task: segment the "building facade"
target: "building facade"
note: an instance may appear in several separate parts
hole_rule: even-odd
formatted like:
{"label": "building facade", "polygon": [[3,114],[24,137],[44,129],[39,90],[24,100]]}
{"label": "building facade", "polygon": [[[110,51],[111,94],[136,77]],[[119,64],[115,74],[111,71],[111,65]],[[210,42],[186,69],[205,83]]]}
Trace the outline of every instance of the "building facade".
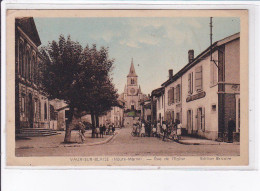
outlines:
{"label": "building facade", "polygon": [[39,52],[38,47],[41,43],[34,21],[32,17],[25,18],[17,18],[15,22],[15,114],[16,130],[23,128],[50,128],[50,108],[49,101],[45,93],[41,89],[40,74],[39,66],[44,62],[43,58]]}
{"label": "building facade", "polygon": [[[228,120],[231,118],[236,124],[236,129],[234,133],[235,140],[239,140],[240,124],[240,40],[240,34],[237,33],[214,43],[194,59],[194,51],[190,50],[188,53],[188,64],[173,76],[172,74],[172,70],[169,71],[169,79],[161,85],[164,87],[165,108],[164,119],[168,121],[173,121],[178,118],[188,134],[203,137],[214,140],[221,139],[221,140],[226,139],[228,128]],[[157,116],[163,112],[159,108],[157,111]],[[160,102],[163,97],[162,95],[156,99]],[[161,105],[161,103],[157,103],[157,107]]]}
{"label": "building facade", "polygon": [[114,124],[116,128],[117,127],[122,127],[124,123],[124,103],[122,101],[118,101],[119,105],[120,106],[116,106],[112,107],[112,109],[106,113],[106,114],[99,117],[99,124],[102,125]]}
{"label": "building facade", "polygon": [[141,100],[146,96],[143,94],[142,94],[140,85],[138,85],[138,77],[135,71],[134,65],[133,62],[133,58],[132,60],[129,73],[127,76],[127,83],[125,86],[124,91],[125,92],[120,95],[120,99],[124,101],[125,103],[125,109],[128,110],[141,110],[140,104]]}
{"label": "building facade", "polygon": [[62,100],[56,99],[50,101],[50,128],[56,130],[65,130],[66,128],[66,114],[65,116],[66,111],[69,111],[68,105]]}
{"label": "building facade", "polygon": [[152,107],[151,104],[152,104],[151,99],[147,98],[148,99],[142,100],[140,106],[141,104],[141,119],[145,121],[149,121],[151,122],[152,115],[151,108]]}

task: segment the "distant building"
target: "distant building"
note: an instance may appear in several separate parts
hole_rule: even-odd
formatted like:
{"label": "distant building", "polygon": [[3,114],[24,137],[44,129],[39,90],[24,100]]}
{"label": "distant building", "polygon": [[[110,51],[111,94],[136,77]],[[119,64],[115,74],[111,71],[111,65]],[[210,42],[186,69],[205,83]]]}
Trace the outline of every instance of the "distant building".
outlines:
{"label": "distant building", "polygon": [[162,101],[164,97],[164,87],[160,87],[152,91],[151,96],[151,122],[153,123],[157,123],[158,121],[162,122],[164,118],[164,103]]}
{"label": "distant building", "polygon": [[50,101],[50,128],[56,130],[65,130],[66,128],[66,114],[65,116],[66,111],[69,111],[68,105],[62,100],[56,99]]}
{"label": "distant building", "polygon": [[124,101],[125,103],[125,109],[128,110],[141,110],[140,103],[140,101],[146,96],[141,92],[141,88],[139,84],[138,86],[138,77],[135,71],[134,65],[133,63],[133,59],[132,59],[129,73],[127,76],[127,83],[125,86],[124,91],[125,92],[120,95],[120,99]]}
{"label": "distant building", "polygon": [[236,130],[234,133],[235,140],[239,140],[240,124],[240,33],[237,33],[214,43],[195,58],[194,57],[194,51],[190,50],[188,53],[188,64],[173,76],[172,74],[172,70],[169,71],[169,79],[162,84],[165,96],[159,94],[157,97],[157,117],[159,114],[159,119],[162,112],[160,106],[164,107],[164,119],[168,121],[175,121],[175,119],[179,119],[188,134],[199,136],[214,140],[219,139],[226,140],[226,133],[228,130],[228,121],[230,117],[236,122]]}
{"label": "distant building", "polygon": [[147,98],[148,99],[142,100],[140,106],[141,104],[141,119],[145,121],[150,121],[151,123],[151,114],[152,116],[151,110],[151,106],[152,102],[151,104],[151,99]]}
{"label": "distant building", "polygon": [[165,94],[164,87],[160,87],[152,91],[151,96],[151,100],[153,104],[151,104],[151,109],[152,117],[151,115],[152,123],[154,123],[160,121],[161,125],[163,120],[164,122],[165,106]]}
{"label": "distant building", "polygon": [[41,65],[44,61],[41,55],[38,50],[38,46],[42,44],[41,43],[34,21],[32,17],[17,18],[15,21],[15,122],[16,130],[19,130],[21,128],[50,128],[50,106],[49,101],[46,95],[42,90],[41,85],[39,65]]}
{"label": "distant building", "polygon": [[124,102],[118,100],[118,106],[111,107],[113,108],[105,114],[99,117],[99,124],[102,125],[114,124],[116,128],[117,127],[122,127],[124,123]]}

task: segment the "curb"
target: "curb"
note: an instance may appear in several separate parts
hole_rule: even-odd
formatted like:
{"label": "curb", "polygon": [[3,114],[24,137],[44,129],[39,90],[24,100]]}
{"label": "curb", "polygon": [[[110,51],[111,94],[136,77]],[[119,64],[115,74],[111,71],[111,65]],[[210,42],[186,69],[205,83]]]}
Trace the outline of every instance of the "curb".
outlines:
{"label": "curb", "polygon": [[107,138],[106,140],[94,143],[82,144],[79,143],[67,145],[63,145],[63,147],[74,147],[87,146],[91,146],[105,144],[109,142],[114,138],[116,137],[117,134],[118,136],[118,132],[114,132],[116,133],[112,136]]}
{"label": "curb", "polygon": [[223,142],[209,143],[191,143],[193,142],[189,143],[188,141],[188,143],[184,141],[179,140],[177,143],[183,144],[186,145],[240,145],[239,141],[238,143],[227,143]]}

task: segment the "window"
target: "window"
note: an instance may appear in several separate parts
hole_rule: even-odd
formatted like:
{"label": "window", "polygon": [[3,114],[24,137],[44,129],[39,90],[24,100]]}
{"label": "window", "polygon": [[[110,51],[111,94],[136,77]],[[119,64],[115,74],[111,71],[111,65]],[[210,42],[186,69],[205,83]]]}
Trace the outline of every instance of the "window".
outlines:
{"label": "window", "polygon": [[25,78],[28,78],[30,73],[29,72],[29,61],[30,63],[29,57],[29,53],[27,50],[25,57],[25,65],[24,74]]}
{"label": "window", "polygon": [[193,72],[191,72],[190,74],[189,72],[188,79],[188,93],[191,94],[193,93]]}
{"label": "window", "polygon": [[35,99],[34,104],[34,117],[36,120],[37,116],[37,99]]}
{"label": "window", "polygon": [[198,66],[195,70],[196,71],[195,76],[195,90],[197,91],[201,91],[202,89],[202,66]]}
{"label": "window", "polygon": [[21,111],[24,112],[25,112],[25,99],[24,94],[21,99]]}
{"label": "window", "polygon": [[40,122],[42,118],[41,115],[41,102],[39,100],[39,120]]}
{"label": "window", "polygon": [[19,44],[19,74],[22,75],[23,75],[23,62],[24,64],[23,59],[23,53],[24,55],[23,50],[23,45],[21,41]]}
{"label": "window", "polygon": [[174,92],[173,88],[170,88],[168,91],[168,105],[172,104],[173,102],[174,104],[173,98],[174,100],[173,92]]}
{"label": "window", "polygon": [[198,129],[202,130],[200,131],[205,131],[205,109],[203,108],[198,108],[197,111],[197,125]]}
{"label": "window", "polygon": [[179,112],[177,113],[176,114],[176,120],[180,120],[180,116]]}
{"label": "window", "polygon": [[162,109],[163,107],[163,103],[164,99],[163,101],[163,95],[162,98]]}
{"label": "window", "polygon": [[47,120],[47,105],[45,101],[44,108],[44,119]]}
{"label": "window", "polygon": [[212,111],[216,111],[216,104],[213,104],[212,107]]}
{"label": "window", "polygon": [[131,80],[131,84],[135,84],[133,77]]}
{"label": "window", "polygon": [[210,85],[212,86],[216,84],[217,82],[217,67],[214,62],[211,62],[210,65]]}
{"label": "window", "polygon": [[172,122],[174,122],[174,112],[173,110],[171,115],[172,119]]}
{"label": "window", "polygon": [[176,102],[180,102],[180,85],[178,84],[176,88]]}

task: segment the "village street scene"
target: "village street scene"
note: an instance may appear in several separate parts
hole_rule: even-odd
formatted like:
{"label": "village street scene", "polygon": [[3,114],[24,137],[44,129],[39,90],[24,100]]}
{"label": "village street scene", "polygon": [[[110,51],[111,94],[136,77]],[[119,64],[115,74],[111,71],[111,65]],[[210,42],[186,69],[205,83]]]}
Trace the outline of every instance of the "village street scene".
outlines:
{"label": "village street scene", "polygon": [[43,18],[23,17],[15,20],[15,156],[20,157],[45,156],[240,156],[240,18],[202,18],[64,18]]}

